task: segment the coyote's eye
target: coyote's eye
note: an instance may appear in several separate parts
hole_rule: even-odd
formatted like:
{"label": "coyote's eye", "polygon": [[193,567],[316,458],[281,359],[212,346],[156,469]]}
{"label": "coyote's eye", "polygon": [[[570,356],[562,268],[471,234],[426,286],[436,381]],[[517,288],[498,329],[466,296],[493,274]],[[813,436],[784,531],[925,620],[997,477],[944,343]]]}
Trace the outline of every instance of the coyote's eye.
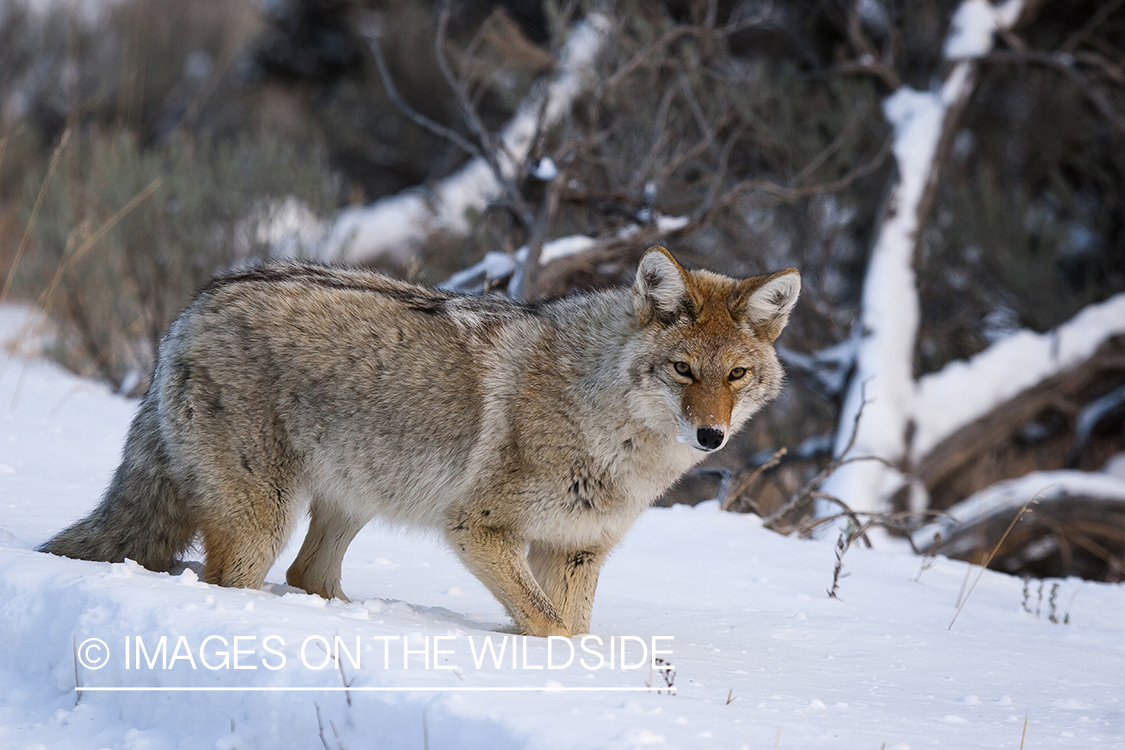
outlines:
{"label": "coyote's eye", "polygon": [[734,381],[742,379],[746,374],[747,371],[746,368],[740,367],[736,367],[731,370],[728,377],[730,381]]}
{"label": "coyote's eye", "polygon": [[686,377],[690,377],[692,373],[690,365],[688,363],[681,361],[675,361],[673,365],[675,372],[680,375]]}

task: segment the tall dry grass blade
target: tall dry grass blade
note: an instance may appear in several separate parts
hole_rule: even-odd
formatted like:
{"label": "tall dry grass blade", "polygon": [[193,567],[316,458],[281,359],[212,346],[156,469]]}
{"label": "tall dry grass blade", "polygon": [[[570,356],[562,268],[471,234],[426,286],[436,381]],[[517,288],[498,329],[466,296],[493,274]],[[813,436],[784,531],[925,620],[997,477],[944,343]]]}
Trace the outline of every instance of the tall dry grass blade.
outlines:
{"label": "tall dry grass blade", "polygon": [[986,557],[982,563],[980,572],[961,601],[947,630],[951,630],[956,620],[979,581],[983,576],[989,564],[1002,545],[1008,535],[1029,507],[1034,503],[1048,490],[1055,485],[1048,485],[1027,500],[1013,519],[997,543]]}
{"label": "tall dry grass blade", "polygon": [[41,207],[46,195],[47,188],[56,169],[62,153],[71,137],[71,129],[67,128],[64,132],[50,159],[47,170],[22,238],[14,258],[3,288],[0,292],[0,305],[6,300],[13,282],[16,271],[28,244]]}
{"label": "tall dry grass blade", "polygon": [[1025,715],[1025,719],[1021,736],[1021,741],[1019,750],[1024,750],[1025,742],[1026,738],[1026,734],[1028,723],[1029,715]]}
{"label": "tall dry grass blade", "polygon": [[960,609],[963,601],[971,572],[973,566],[973,562],[968,562],[965,572],[965,575],[962,581],[955,605],[956,609]]}
{"label": "tall dry grass blade", "polygon": [[76,635],[72,635],[73,660],[76,700],[76,707],[82,698],[82,688],[79,676],[79,661],[77,651]]}
{"label": "tall dry grass blade", "polygon": [[141,203],[149,197],[158,189],[162,182],[161,178],[156,178],[133,198],[100,226],[66,261],[53,279],[51,289],[56,287],[62,276],[68,271],[110,230]]}
{"label": "tall dry grass blade", "polygon": [[10,137],[7,133],[2,137],[0,137],[0,166],[2,166],[4,157]]}
{"label": "tall dry grass blade", "polygon": [[[162,182],[160,178],[156,178],[109,218],[94,232],[67,258],[61,260],[49,286],[40,294],[35,310],[21,328],[14,342],[12,352],[19,351],[25,337],[41,323],[49,314],[53,307],[58,288],[64,275],[107,233],[127,215],[146,199],[152,195]],[[17,402],[22,386],[24,372],[22,373],[14,391],[11,405],[12,409]],[[0,370],[1,378],[11,360],[11,356]]]}

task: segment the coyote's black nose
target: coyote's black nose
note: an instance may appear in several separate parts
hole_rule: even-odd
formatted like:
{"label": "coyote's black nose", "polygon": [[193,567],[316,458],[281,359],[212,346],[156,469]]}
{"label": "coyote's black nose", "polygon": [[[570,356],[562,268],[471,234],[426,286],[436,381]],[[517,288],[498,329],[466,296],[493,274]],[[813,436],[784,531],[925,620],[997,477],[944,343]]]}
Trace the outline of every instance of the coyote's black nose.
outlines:
{"label": "coyote's black nose", "polygon": [[716,450],[722,443],[724,438],[724,434],[722,430],[713,427],[699,428],[697,434],[697,440],[700,446],[706,450]]}

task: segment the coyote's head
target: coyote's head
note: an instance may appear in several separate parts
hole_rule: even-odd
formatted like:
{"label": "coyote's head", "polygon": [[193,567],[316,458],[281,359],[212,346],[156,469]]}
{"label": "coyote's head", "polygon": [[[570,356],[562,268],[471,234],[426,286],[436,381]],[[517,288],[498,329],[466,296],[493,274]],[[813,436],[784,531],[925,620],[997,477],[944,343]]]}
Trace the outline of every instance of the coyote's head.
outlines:
{"label": "coyote's head", "polygon": [[738,280],[705,271],[685,271],[663,246],[651,248],[641,260],[633,289],[633,311],[641,328],[631,362],[632,376],[644,397],[641,417],[653,428],[662,431],[676,430],[681,441],[698,450],[707,452],[720,449],[745,420],[779,393],[783,374],[772,345],[783,329],[800,290],[800,274],[792,267],[770,275]]}

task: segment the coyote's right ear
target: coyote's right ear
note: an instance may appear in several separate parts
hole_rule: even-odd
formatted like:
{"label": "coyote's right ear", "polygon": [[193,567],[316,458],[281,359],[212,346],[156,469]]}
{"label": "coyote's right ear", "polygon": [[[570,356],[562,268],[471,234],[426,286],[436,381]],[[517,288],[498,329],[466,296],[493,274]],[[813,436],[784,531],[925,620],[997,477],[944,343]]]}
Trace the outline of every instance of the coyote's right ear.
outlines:
{"label": "coyote's right ear", "polygon": [[645,253],[640,262],[633,290],[635,314],[642,325],[655,319],[667,324],[673,322],[682,314],[691,311],[691,296],[688,277],[684,270],[663,246],[654,246]]}
{"label": "coyote's right ear", "polygon": [[801,277],[796,268],[788,268],[771,275],[752,278],[742,282],[739,287],[739,300],[735,304],[742,312],[743,320],[757,333],[772,342],[776,340],[788,322],[789,313],[795,304],[801,289]]}

